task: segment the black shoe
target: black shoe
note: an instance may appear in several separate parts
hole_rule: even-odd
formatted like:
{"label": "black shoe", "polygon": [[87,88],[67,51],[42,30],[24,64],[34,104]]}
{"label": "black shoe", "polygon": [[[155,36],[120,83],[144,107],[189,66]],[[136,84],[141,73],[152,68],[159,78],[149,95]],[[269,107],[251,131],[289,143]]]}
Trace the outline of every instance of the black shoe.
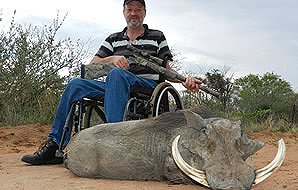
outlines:
{"label": "black shoe", "polygon": [[41,145],[41,148],[31,155],[26,155],[22,157],[22,161],[32,165],[40,165],[55,164],[59,164],[63,163],[63,158],[57,157],[55,155],[57,148],[58,150],[58,146],[52,139],[48,139],[45,143]]}

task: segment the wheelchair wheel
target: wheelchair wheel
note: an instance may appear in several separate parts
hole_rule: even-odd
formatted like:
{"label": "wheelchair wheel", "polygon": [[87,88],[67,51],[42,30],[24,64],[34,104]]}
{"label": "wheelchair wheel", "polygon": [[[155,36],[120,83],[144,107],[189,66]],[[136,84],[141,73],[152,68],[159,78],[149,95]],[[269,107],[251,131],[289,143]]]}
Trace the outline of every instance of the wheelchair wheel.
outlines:
{"label": "wheelchair wheel", "polygon": [[86,109],[86,111],[83,117],[83,129],[91,127],[95,125],[101,124],[106,122],[106,120],[105,115],[103,110],[100,106],[92,104],[91,105],[87,105],[85,109]]}
{"label": "wheelchair wheel", "polygon": [[127,103],[126,106],[123,116],[123,121],[136,120],[144,119],[148,117],[148,115],[146,112],[146,105],[147,101],[139,99],[138,99],[135,97],[131,98],[130,98]]}
{"label": "wheelchair wheel", "polygon": [[163,82],[158,85],[153,92],[152,97],[152,101],[153,105],[152,110],[152,117],[155,117],[165,112],[172,112],[183,109],[183,104],[181,100],[180,96],[176,89],[169,83],[165,82]]}

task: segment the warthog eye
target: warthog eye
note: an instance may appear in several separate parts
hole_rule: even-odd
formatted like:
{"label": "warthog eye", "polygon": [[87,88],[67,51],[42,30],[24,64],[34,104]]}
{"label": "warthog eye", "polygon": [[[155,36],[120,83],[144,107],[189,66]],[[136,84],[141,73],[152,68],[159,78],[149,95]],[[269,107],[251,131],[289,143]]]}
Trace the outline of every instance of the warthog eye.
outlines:
{"label": "warthog eye", "polygon": [[206,134],[207,132],[207,127],[204,127],[200,129],[200,132]]}
{"label": "warthog eye", "polygon": [[200,129],[199,136],[199,140],[205,142],[206,140],[207,137],[208,139],[208,131],[207,127],[204,127]]}

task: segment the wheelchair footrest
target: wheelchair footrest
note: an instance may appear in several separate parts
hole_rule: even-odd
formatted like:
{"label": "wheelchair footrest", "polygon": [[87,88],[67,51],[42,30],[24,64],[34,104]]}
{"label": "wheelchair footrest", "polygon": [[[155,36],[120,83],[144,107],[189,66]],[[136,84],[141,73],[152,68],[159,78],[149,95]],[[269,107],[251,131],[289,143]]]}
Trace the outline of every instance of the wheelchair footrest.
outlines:
{"label": "wheelchair footrest", "polygon": [[144,115],[135,113],[129,113],[125,116],[128,118],[130,119],[128,120],[134,119],[132,120],[139,119],[143,119],[146,117]]}

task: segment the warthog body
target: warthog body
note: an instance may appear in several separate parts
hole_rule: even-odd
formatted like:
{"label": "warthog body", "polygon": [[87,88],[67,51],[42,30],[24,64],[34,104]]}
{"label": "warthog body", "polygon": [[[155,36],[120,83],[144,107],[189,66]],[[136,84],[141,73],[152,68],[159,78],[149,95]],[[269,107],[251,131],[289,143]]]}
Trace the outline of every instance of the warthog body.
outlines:
{"label": "warthog body", "polygon": [[148,180],[169,181],[175,183],[185,183],[183,184],[195,183],[194,180],[179,169],[173,158],[172,151],[172,144],[177,135],[181,135],[178,145],[179,152],[184,160],[192,167],[198,169],[203,170],[209,185],[212,189],[250,189],[255,179],[255,173],[253,168],[244,161],[262,147],[263,143],[249,139],[242,133],[239,122],[231,122],[230,120],[219,118],[210,118],[204,119],[199,115],[193,112],[185,110],[173,113],[166,113],[156,118],[144,120],[99,125],[82,131],[73,138],[66,149],[66,157],[65,164],[72,172],[79,176],[93,178],[125,179],[132,180]]}

